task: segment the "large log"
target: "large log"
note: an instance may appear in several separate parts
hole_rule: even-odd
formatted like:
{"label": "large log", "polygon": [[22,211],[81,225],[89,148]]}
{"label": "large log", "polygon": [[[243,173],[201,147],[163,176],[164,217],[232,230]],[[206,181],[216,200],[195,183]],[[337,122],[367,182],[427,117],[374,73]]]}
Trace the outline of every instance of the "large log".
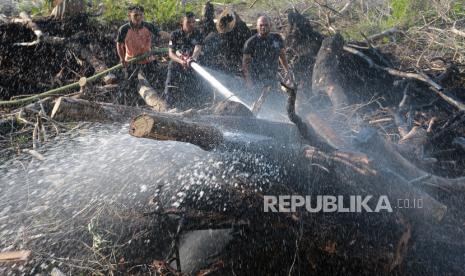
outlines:
{"label": "large log", "polygon": [[315,61],[314,69],[312,77],[312,87],[313,93],[324,93],[328,95],[335,109],[346,106],[350,103],[345,93],[345,87],[342,86],[338,70],[339,66],[339,61],[341,57],[344,41],[341,35],[338,34],[333,37],[324,39]]}
{"label": "large log", "polygon": [[316,163],[324,167],[332,168],[340,181],[337,181],[343,185],[349,186],[352,184],[358,186],[361,191],[372,191],[377,194],[386,194],[390,199],[399,200],[397,199],[407,200],[412,203],[417,199],[422,199],[424,204],[422,208],[407,209],[405,214],[413,221],[418,223],[431,222],[440,222],[444,217],[447,211],[447,206],[439,202],[428,194],[416,187],[415,187],[404,178],[396,173],[394,168],[389,167],[375,159],[369,159],[372,157],[364,154],[338,151],[331,155],[326,155],[317,150],[311,148],[305,150],[305,156],[310,160],[309,164]]}
{"label": "large log", "polygon": [[151,112],[150,110],[134,107],[104,103],[91,102],[81,99],[75,99],[67,97],[61,97],[56,101],[51,114],[51,118],[61,121],[83,121],[106,122],[127,122],[132,116],[136,116],[143,113]]}
{"label": "large log", "polygon": [[188,123],[182,120],[162,115],[155,116],[145,115],[140,115],[133,119],[131,123],[130,134],[136,137],[157,139],[158,140],[171,140],[190,143],[194,144],[206,150],[210,150],[216,147],[223,142],[223,136],[221,132],[215,128],[205,125],[193,123]]}
{"label": "large log", "polygon": [[[83,120],[87,121],[104,122],[112,121],[119,122],[125,122],[138,115],[145,114],[149,114],[152,116],[161,116],[176,119],[184,118],[186,121],[202,124],[206,124],[218,127],[223,131],[233,133],[238,131],[247,133],[257,135],[255,138],[271,139],[272,137],[284,144],[301,143],[300,135],[294,125],[285,123],[273,122],[254,118],[250,112],[246,107],[240,107],[234,102],[227,101],[219,103],[217,106],[207,110],[193,111],[186,113],[159,113],[150,109],[97,102],[92,102],[81,99],[74,99],[67,97],[61,97],[56,102],[53,108],[51,116],[55,119],[66,121],[76,121]],[[245,116],[235,116],[240,114]],[[242,139],[240,136],[236,138]]]}
{"label": "large log", "polygon": [[357,138],[357,148],[361,151],[367,154],[382,166],[386,167],[400,175],[412,183],[418,182],[441,189],[446,189],[452,191],[465,191],[465,177],[453,179],[449,179],[428,173],[420,169],[401,155],[392,144],[380,137],[376,130],[368,128],[364,128],[359,134]]}
{"label": "large log", "polygon": [[[229,151],[242,150],[261,154],[285,166],[296,164],[304,164],[299,160],[302,155],[302,148],[291,146],[297,144],[298,140],[287,141],[287,146],[280,147],[278,142],[273,140],[259,141],[249,141],[232,137],[224,137],[221,131],[210,124],[200,124],[167,114],[140,115],[134,119],[131,124],[130,134],[135,136],[160,140],[171,140],[191,143],[207,150],[217,149]],[[430,221],[441,221],[447,209],[444,205],[438,202],[427,194],[410,185],[403,179],[390,183],[393,178],[390,171],[376,164],[365,164],[362,170],[353,164],[359,163],[360,156],[354,159],[349,158],[347,154],[336,152],[327,156],[314,150],[310,153],[303,151],[310,161],[304,162],[310,164],[320,164],[332,168],[331,173],[346,181],[350,180],[346,176],[359,180],[364,184],[359,187],[362,191],[375,189],[378,194],[386,194],[395,199],[405,197],[412,200],[416,198],[424,198],[426,208],[409,210],[409,218],[416,220],[426,218]],[[324,158],[337,161],[339,165],[335,168],[329,161],[323,162]],[[276,130],[282,129],[282,125],[275,125]],[[344,172],[343,168],[351,169],[350,173]],[[314,160],[316,153],[321,156]],[[362,160],[368,160],[368,156],[364,156]],[[308,171],[305,175],[312,175]]]}
{"label": "large log", "polygon": [[[338,266],[353,262],[369,266],[368,270],[386,273],[391,271],[401,264],[410,245],[411,231],[410,221],[423,223],[442,219],[443,214],[436,209],[443,210],[443,205],[421,192],[414,189],[405,182],[377,170],[366,155],[338,151],[328,154],[309,147],[269,147],[270,143],[265,144],[248,141],[230,141],[230,137],[224,136],[222,140],[214,139],[205,145],[199,144],[207,142],[196,139],[202,135],[218,137],[221,132],[214,127],[202,125],[160,114],[156,116],[139,116],[133,121],[130,132],[142,137],[165,140],[181,140],[212,149],[226,150],[234,154],[243,150],[264,155],[272,162],[277,162],[284,166],[290,175],[289,182],[281,191],[279,186],[267,186],[260,192],[266,195],[281,194],[326,194],[330,191],[346,196],[357,194],[387,195],[392,201],[397,198],[410,199],[421,196],[428,206],[423,209],[402,210],[402,215],[398,209],[391,214],[348,214],[349,220],[335,213],[328,215],[309,215],[304,212],[291,215],[286,213],[276,216],[262,213],[263,198],[253,191],[256,186],[223,187],[221,194],[227,194],[233,209],[224,214],[219,222],[223,228],[223,221],[233,221],[246,220],[253,231],[251,235],[242,236],[243,243],[236,241],[232,248],[246,252],[251,244],[270,243],[270,249],[262,252],[269,259],[270,263],[276,264],[277,256],[272,254],[274,238],[280,241],[290,238],[285,235],[303,224],[304,230],[300,250],[309,257],[316,258],[315,253],[326,255],[331,261],[339,260]],[[196,201],[186,203],[183,207],[193,213],[203,204]],[[273,229],[273,237],[268,236],[267,241],[262,241],[260,234],[268,229]],[[184,224],[195,230],[196,224],[188,216],[184,216]],[[222,206],[210,205],[207,207],[213,210],[222,209],[224,202],[220,200],[216,203]],[[166,198],[170,198],[170,193],[175,193],[170,186],[163,190]],[[380,227],[376,229],[377,233],[373,234],[370,226],[373,221]],[[240,264],[252,256],[242,256],[244,260],[237,260]],[[339,233],[353,232],[350,238]],[[210,228],[216,228],[215,222],[211,221]],[[328,260],[317,260],[320,265]],[[228,254],[229,258],[236,258],[234,254]],[[244,199],[244,194],[253,197]],[[291,182],[294,178],[299,182]],[[173,127],[180,128],[173,131]]]}

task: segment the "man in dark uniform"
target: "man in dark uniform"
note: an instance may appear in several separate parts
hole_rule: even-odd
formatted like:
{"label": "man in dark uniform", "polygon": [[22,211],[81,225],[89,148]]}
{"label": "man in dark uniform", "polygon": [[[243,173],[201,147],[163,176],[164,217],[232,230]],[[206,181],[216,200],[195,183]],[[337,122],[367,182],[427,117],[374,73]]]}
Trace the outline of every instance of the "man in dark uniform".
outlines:
{"label": "man in dark uniform", "polygon": [[169,56],[171,60],[169,63],[164,93],[167,104],[171,107],[175,107],[180,109],[184,109],[200,107],[208,100],[202,88],[202,82],[190,66],[190,61],[196,61],[201,53],[203,38],[199,30],[195,28],[195,15],[191,12],[187,12],[182,19],[182,27],[172,32],[169,44]]}
{"label": "man in dark uniform", "polygon": [[155,39],[170,37],[168,33],[161,31],[153,24],[144,21],[144,7],[137,5],[128,7],[128,14],[129,22],[121,26],[119,29],[116,41],[117,43],[117,52],[121,62],[126,69],[130,80],[129,84],[133,87],[137,81],[137,73],[140,70],[152,85],[158,78],[158,67],[154,56],[150,56],[136,63],[128,65],[128,61],[133,58],[151,51],[152,43]]}
{"label": "man in dark uniform", "polygon": [[255,103],[252,110],[255,114],[259,111],[260,107],[268,93],[276,88],[279,83],[277,78],[278,68],[278,60],[281,64],[287,76],[289,71],[289,70],[284,47],[284,42],[282,38],[279,34],[270,32],[271,28],[271,20],[266,16],[260,16],[257,21],[257,33],[246,41],[243,51],[243,72],[247,87],[252,88],[253,84],[257,87],[263,88],[260,98]]}

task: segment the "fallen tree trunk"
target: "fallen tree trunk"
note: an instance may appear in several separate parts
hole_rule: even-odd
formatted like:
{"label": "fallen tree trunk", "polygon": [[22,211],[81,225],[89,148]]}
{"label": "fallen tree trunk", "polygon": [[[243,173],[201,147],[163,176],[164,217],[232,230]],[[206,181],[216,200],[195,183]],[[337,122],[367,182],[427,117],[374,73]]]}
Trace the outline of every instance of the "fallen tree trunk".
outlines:
{"label": "fallen tree trunk", "polygon": [[206,150],[210,150],[215,148],[223,142],[223,136],[221,132],[215,128],[205,125],[193,123],[188,123],[182,120],[160,115],[156,116],[144,115],[140,115],[133,119],[131,123],[130,134],[136,137],[145,138],[150,138],[160,140],[171,140],[190,143],[194,144]]}
{"label": "fallen tree trunk", "polygon": [[323,40],[321,47],[316,58],[312,79],[312,89],[313,93],[324,93],[328,95],[333,105],[334,109],[337,109],[349,105],[349,100],[346,95],[339,79],[339,73],[337,72],[339,65],[339,60],[342,53],[342,49],[344,42],[343,37],[338,34],[332,38],[326,39]]}
{"label": "fallen tree trunk", "polygon": [[390,164],[383,164],[376,160],[369,160],[373,156],[356,153],[336,151],[333,155],[326,155],[313,148],[304,150],[306,158],[310,160],[309,164],[316,163],[324,167],[328,167],[333,169],[340,183],[347,185],[355,185],[366,192],[370,190],[377,194],[386,194],[392,199],[408,199],[411,203],[416,199],[423,199],[425,206],[422,208],[407,210],[411,214],[405,213],[411,220],[422,224],[425,219],[430,222],[440,222],[446,214],[447,207],[421,190],[415,187],[404,178],[395,172],[395,168],[389,167]]}
{"label": "fallen tree trunk", "polygon": [[[335,213],[314,215],[306,212],[283,213],[276,216],[262,212],[263,198],[253,191],[256,187],[234,187],[225,187],[230,202],[237,205],[230,206],[224,221],[237,221],[241,219],[250,221],[248,226],[256,233],[263,233],[267,227],[274,230],[274,235],[280,236],[282,242],[284,232],[289,233],[291,228],[297,231],[299,225],[305,229],[301,237],[302,242],[297,250],[315,260],[318,264],[339,260],[338,266],[343,262],[356,262],[362,261],[368,270],[388,273],[402,263],[409,248],[412,228],[410,221],[421,224],[441,221],[445,213],[445,206],[397,176],[381,169],[373,164],[367,155],[338,151],[328,154],[311,147],[293,147],[289,144],[283,147],[270,147],[271,142],[256,142],[245,140],[236,140],[224,135],[220,139],[221,131],[212,126],[202,125],[178,118],[171,118],[169,114],[152,116],[142,115],[132,121],[130,133],[139,137],[163,140],[167,139],[192,143],[208,150],[214,149],[236,153],[243,151],[260,154],[284,166],[291,176],[299,181],[282,187],[270,186],[261,190],[261,194],[270,195],[297,194],[335,194],[347,196],[360,194],[378,196],[386,195],[393,203],[397,199],[412,200],[421,198],[424,202],[423,208],[394,211],[385,215],[377,214],[347,214],[348,220]],[[195,201],[184,206],[188,210],[193,212],[201,203]],[[376,228],[376,234],[369,232],[374,230],[368,226],[374,222],[382,227]],[[258,242],[260,237],[244,237],[250,243]],[[355,233],[349,238],[339,233]],[[243,194],[251,196],[256,199],[245,199]],[[237,216],[235,220],[225,219],[229,216]],[[322,254],[329,258],[316,260]],[[244,250],[245,244],[235,245]],[[235,194],[242,195],[240,200],[235,198]],[[184,224],[191,225],[186,217]],[[213,211],[218,207],[209,205]],[[242,212],[243,208],[247,208],[248,212]],[[170,199],[170,193],[164,196]],[[206,142],[200,137],[207,137]],[[277,256],[270,255],[271,260]],[[276,129],[283,125],[275,125]],[[189,229],[195,230],[195,225]],[[225,204],[219,200],[220,205]]]}
{"label": "fallen tree trunk", "polygon": [[[282,147],[276,146],[273,141],[262,141],[256,142],[244,140],[237,140],[222,136],[221,131],[212,126],[187,121],[180,118],[174,118],[167,114],[159,115],[144,115],[134,118],[131,124],[130,134],[135,136],[160,140],[170,140],[188,142],[207,150],[211,150],[215,148],[229,151],[237,149],[262,154],[270,158],[275,158],[284,164],[303,164],[298,160],[302,150],[298,148],[293,148],[291,144],[296,144],[297,141],[293,141],[287,146]],[[429,206],[422,209],[412,210],[415,214],[410,216],[412,219],[427,218],[431,221],[441,221],[447,208],[425,193],[410,185],[402,186],[406,181],[400,181],[384,185],[386,181],[393,178],[388,171],[380,171],[380,167],[366,164],[362,170],[356,166],[359,159],[351,159],[346,156],[345,159],[341,159],[340,153],[336,152],[334,156],[329,155],[324,158],[339,162],[339,164],[336,168],[332,165],[328,167],[332,168],[331,173],[336,175],[341,179],[348,180],[347,176],[361,181],[365,184],[359,188],[363,190],[370,190],[378,187],[376,191],[379,195],[384,193],[396,198],[400,196],[416,198],[422,197]],[[315,160],[305,163],[312,164],[321,164],[324,168],[329,161],[322,162],[324,154],[314,149],[313,154],[305,153],[311,159],[317,152],[320,156]],[[343,166],[347,170],[351,170],[351,173],[343,172]],[[367,162],[368,157],[364,155],[363,159]],[[312,173],[308,172],[304,175],[312,175]],[[381,184],[373,186],[373,182]],[[385,190],[389,185],[390,191]],[[294,162],[291,158],[297,158]],[[279,128],[279,124],[275,127]]]}
{"label": "fallen tree trunk", "polygon": [[138,74],[139,88],[138,93],[144,100],[147,105],[151,107],[156,111],[160,112],[167,111],[167,105],[165,100],[160,97],[158,93],[154,90],[144,76],[140,73]]}
{"label": "fallen tree trunk", "polygon": [[289,95],[287,103],[287,113],[290,121],[294,123],[297,127],[302,136],[308,141],[310,145],[317,147],[325,151],[335,151],[335,146],[327,142],[329,140],[326,140],[317,133],[312,126],[308,125],[296,114],[295,110],[296,94],[296,88],[287,87],[283,85],[284,88]]}
{"label": "fallen tree trunk", "polygon": [[91,102],[81,99],[75,99],[67,97],[61,97],[56,101],[51,114],[51,118],[60,121],[74,121],[113,122],[127,122],[132,116],[136,116],[143,113],[151,112],[150,110],[134,107],[120,105],[116,105],[108,103],[101,103]]}
{"label": "fallen tree trunk", "polygon": [[350,148],[349,143],[340,137],[325,121],[321,116],[316,113],[309,113],[306,117],[306,122],[315,129],[315,132],[319,134],[326,142],[330,144],[334,147],[338,149]]}

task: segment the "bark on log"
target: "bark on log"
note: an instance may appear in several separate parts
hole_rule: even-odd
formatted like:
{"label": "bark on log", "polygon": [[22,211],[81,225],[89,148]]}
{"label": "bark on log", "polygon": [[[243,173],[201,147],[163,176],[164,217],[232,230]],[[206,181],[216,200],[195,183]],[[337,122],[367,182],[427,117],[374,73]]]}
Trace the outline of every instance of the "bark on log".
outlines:
{"label": "bark on log", "polygon": [[139,82],[139,88],[138,92],[139,94],[144,100],[147,105],[151,107],[156,111],[161,112],[166,111],[167,109],[166,101],[159,96],[159,94],[151,87],[149,83],[144,76],[140,73],[139,73],[137,77]]}
{"label": "bark on log", "polygon": [[159,116],[141,115],[133,119],[131,123],[130,134],[136,137],[145,138],[150,138],[160,140],[171,140],[190,143],[198,146],[206,150],[211,150],[217,147],[223,142],[223,136],[220,131],[213,127],[205,125],[193,123],[189,123],[179,119],[175,119],[168,116],[158,115]]}
{"label": "bark on log", "polygon": [[339,77],[337,71],[340,55],[341,57],[344,41],[341,35],[337,34],[333,37],[324,39],[315,61],[314,69],[312,79],[312,90],[316,93],[320,92],[325,93],[328,95],[335,109],[349,105],[349,100],[345,94],[344,89],[340,84]]}
{"label": "bark on log", "polygon": [[350,148],[349,143],[340,137],[332,128],[328,126],[324,119],[317,113],[309,113],[306,117],[307,123],[315,129],[316,133],[318,133],[326,142],[330,144],[334,147],[338,149]]}
{"label": "bark on log", "polygon": [[465,137],[457,137],[453,140],[453,144],[460,147],[461,148],[465,151]]}
{"label": "bark on log", "polygon": [[126,122],[133,116],[149,112],[150,114],[150,110],[134,107],[104,103],[91,102],[81,99],[75,99],[67,97],[61,97],[56,101],[51,114],[51,118],[60,121],[78,121],[109,122]]}

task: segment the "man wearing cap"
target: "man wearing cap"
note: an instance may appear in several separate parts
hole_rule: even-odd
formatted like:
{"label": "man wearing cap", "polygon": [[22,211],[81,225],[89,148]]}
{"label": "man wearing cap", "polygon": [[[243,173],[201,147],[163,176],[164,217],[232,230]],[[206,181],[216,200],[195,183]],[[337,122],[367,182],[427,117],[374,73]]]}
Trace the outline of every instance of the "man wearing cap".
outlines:
{"label": "man wearing cap", "polygon": [[271,20],[266,16],[260,16],[257,21],[257,33],[245,42],[243,52],[243,61],[242,68],[247,87],[252,88],[254,83],[258,87],[262,87],[262,93],[260,97],[253,106],[252,111],[257,113],[267,94],[272,90],[277,87],[278,83],[277,72],[278,74],[278,63],[281,63],[282,66],[286,75],[288,75],[289,70],[285,52],[283,39],[279,34],[270,32],[271,28]]}
{"label": "man wearing cap", "polygon": [[128,65],[128,61],[133,58],[151,51],[153,39],[165,38],[170,37],[168,33],[161,31],[153,24],[144,21],[144,8],[138,5],[128,6],[128,16],[129,22],[121,26],[119,29],[116,41],[117,43],[117,51],[120,61],[127,70],[132,85],[137,79],[137,72],[138,70],[142,71],[151,84],[157,79],[158,67],[153,55],[137,62],[137,63]]}
{"label": "man wearing cap", "polygon": [[170,59],[164,93],[167,104],[171,107],[175,107],[181,109],[186,109],[194,107],[200,107],[206,102],[207,98],[202,88],[202,82],[196,74],[190,67],[190,63],[197,60],[201,52],[202,46],[203,38],[199,30],[195,28],[196,20],[195,16],[192,12],[188,12],[183,17],[181,23],[181,28],[172,32],[170,37],[169,46],[169,55]]}

